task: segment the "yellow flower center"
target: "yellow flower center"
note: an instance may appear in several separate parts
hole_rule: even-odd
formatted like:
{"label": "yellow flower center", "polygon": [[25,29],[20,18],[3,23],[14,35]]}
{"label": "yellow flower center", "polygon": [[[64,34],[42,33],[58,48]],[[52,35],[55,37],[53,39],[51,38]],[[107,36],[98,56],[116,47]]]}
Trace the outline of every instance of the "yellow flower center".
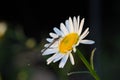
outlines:
{"label": "yellow flower center", "polygon": [[74,46],[77,42],[79,37],[77,33],[71,33],[69,34],[62,39],[59,46],[59,51],[64,54],[71,50],[72,50],[73,44]]}

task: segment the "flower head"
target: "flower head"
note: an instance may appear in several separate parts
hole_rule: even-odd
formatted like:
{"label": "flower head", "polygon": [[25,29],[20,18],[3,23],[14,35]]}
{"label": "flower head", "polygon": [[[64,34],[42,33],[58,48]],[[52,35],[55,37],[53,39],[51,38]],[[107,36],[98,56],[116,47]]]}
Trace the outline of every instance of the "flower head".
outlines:
{"label": "flower head", "polygon": [[85,44],[92,44],[95,42],[92,40],[88,40],[84,38],[89,34],[89,28],[87,28],[82,34],[82,31],[84,23],[84,17],[80,22],[80,17],[78,16],[77,18],[75,17],[73,17],[73,21],[70,16],[69,19],[65,21],[65,25],[64,23],[60,23],[60,29],[59,29],[55,27],[53,28],[54,32],[49,33],[49,34],[51,38],[49,38],[45,39],[49,42],[43,46],[46,47],[41,51],[42,53],[42,55],[52,55],[51,57],[47,59],[47,64],[50,64],[52,62],[54,63],[60,60],[59,67],[59,68],[63,68],[65,65],[69,57],[72,64],[73,65],[75,64],[73,55],[72,54],[72,50],[75,54],[76,50],[76,45],[77,47],[80,43]]}

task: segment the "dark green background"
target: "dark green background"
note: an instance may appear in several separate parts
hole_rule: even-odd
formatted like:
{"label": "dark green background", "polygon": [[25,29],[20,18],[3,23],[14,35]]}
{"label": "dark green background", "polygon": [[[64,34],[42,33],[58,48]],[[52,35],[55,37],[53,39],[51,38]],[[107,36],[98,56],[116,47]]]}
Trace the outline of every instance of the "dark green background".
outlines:
{"label": "dark green background", "polygon": [[[95,53],[94,60],[95,67],[97,72],[100,76],[102,80],[112,80],[116,79],[118,80],[120,79],[119,75],[120,69],[120,33],[119,29],[120,25],[119,18],[120,20],[120,1],[118,0],[108,0],[110,1],[104,0],[74,0],[72,1],[68,0],[62,1],[64,0],[54,1],[46,1],[48,0],[43,1],[33,0],[34,1],[24,0],[13,0],[9,1],[1,1],[0,8],[0,20],[5,22],[8,24],[8,28],[5,35],[4,36],[0,41],[0,77],[4,80],[43,80],[42,77],[44,78],[48,77],[49,79],[48,80],[52,77],[56,80],[95,80],[88,74],[76,74],[69,76],[65,75],[68,74],[66,73],[71,71],[86,70],[85,66],[83,64],[75,54],[75,59],[76,63],[75,66],[71,66],[71,65],[68,60],[68,62],[64,69],[59,69],[58,67],[58,63],[48,65],[47,67],[45,59],[46,61],[47,55],[46,57],[41,56],[40,50],[42,49],[45,42],[45,38],[48,37],[48,33],[52,31],[53,31],[53,27],[57,27],[59,28],[60,23],[65,21],[70,15],[71,17],[80,15],[81,19],[85,17],[85,21],[84,30],[86,27],[90,27],[90,33],[88,37],[87,38],[94,40],[97,42],[93,45],[80,45],[79,48],[83,53],[89,61],[90,54],[93,48],[97,48]],[[36,45],[32,48],[28,48],[25,44],[25,42],[30,38],[34,38],[36,42]]]}

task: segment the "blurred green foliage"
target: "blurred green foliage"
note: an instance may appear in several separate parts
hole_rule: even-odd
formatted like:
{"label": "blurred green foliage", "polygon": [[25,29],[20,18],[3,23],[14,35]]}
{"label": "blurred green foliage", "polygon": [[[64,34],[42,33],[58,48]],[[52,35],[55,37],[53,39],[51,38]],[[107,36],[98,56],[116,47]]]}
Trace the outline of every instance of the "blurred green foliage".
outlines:
{"label": "blurred green foliage", "polygon": [[[0,80],[28,80],[28,73],[26,73],[26,70],[28,69],[24,69],[25,66],[20,67],[20,63],[18,63],[19,65],[15,66],[17,65],[15,65],[17,61],[16,60],[17,54],[18,56],[21,52],[26,51],[30,49],[30,50],[34,50],[32,49],[36,46],[36,42],[32,37],[31,39],[26,37],[23,31],[22,27],[18,26],[17,25],[14,29],[13,26],[13,25],[9,23],[6,23],[6,26],[2,25],[7,28],[7,29],[4,34],[3,33],[1,38],[0,36]],[[23,69],[20,71],[19,71],[22,67]],[[2,31],[1,29],[0,31]],[[22,57],[21,58],[22,60]]]}

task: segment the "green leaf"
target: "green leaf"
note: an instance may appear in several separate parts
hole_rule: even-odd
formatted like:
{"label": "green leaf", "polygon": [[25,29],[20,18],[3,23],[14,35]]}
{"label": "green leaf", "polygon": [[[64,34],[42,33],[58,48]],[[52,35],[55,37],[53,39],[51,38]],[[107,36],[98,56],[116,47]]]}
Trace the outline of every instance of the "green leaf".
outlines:
{"label": "green leaf", "polygon": [[92,68],[94,71],[94,64],[93,59],[96,48],[94,48],[91,53],[90,62]]}
{"label": "green leaf", "polygon": [[95,70],[94,69],[93,70],[91,66],[86,59],[81,52],[77,49],[77,52],[80,58],[87,68],[90,72],[90,73],[95,79],[96,80],[100,80],[100,79]]}

